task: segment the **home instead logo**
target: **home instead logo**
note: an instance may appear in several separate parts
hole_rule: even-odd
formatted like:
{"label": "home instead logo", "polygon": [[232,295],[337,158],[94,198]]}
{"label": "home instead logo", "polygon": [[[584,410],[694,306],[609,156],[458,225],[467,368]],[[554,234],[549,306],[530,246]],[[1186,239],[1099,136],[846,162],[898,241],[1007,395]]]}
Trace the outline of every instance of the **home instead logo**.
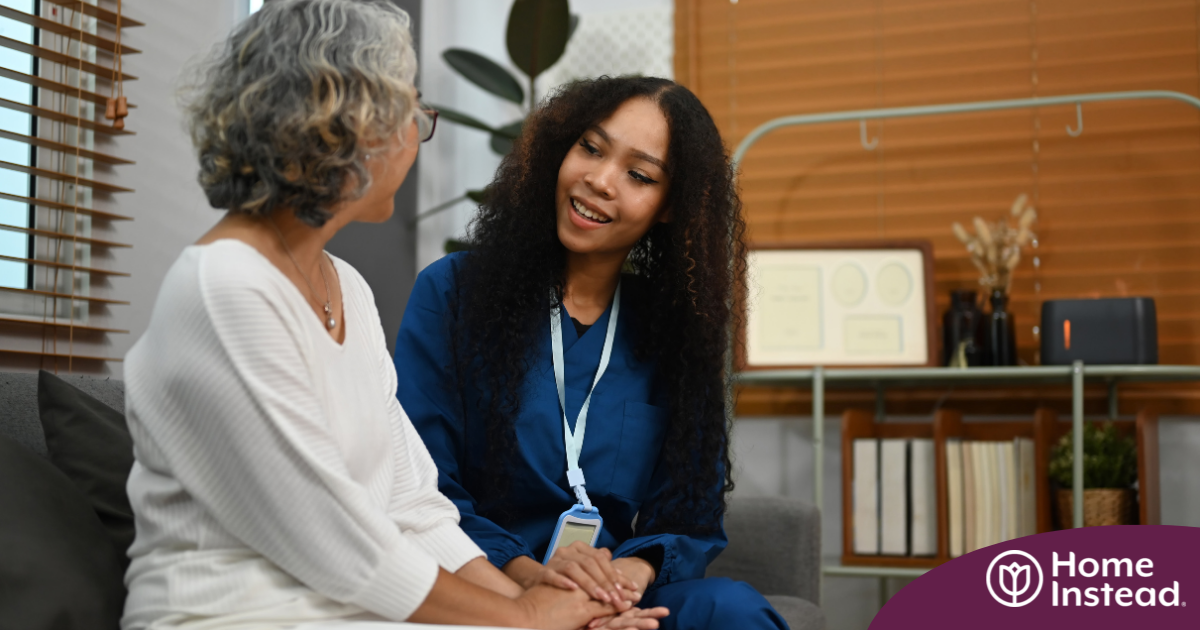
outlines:
{"label": "home instead logo", "polygon": [[[1174,580],[1169,584],[1113,588],[1106,578],[1135,578],[1155,581],[1154,564],[1150,558],[1107,558],[1097,559],[1086,557],[1077,560],[1073,551],[1061,556],[1053,550],[1051,562],[1051,607],[1107,607],[1113,605],[1124,607],[1187,607],[1180,599],[1180,583]],[[1042,591],[1044,576],[1041,566],[1033,556],[1021,550],[1009,550],[996,555],[989,565],[985,578],[988,590],[994,600],[1007,607],[1018,608],[1033,602]],[[1105,580],[1101,586],[1060,586],[1059,578],[1077,578]]]}
{"label": "home instead logo", "polygon": [[[988,591],[997,602],[1008,607],[1021,607],[1033,601],[1042,590],[1044,579],[1040,564],[1029,554],[1020,550],[1009,550],[997,555],[989,565],[986,576]],[[1036,571],[1036,586],[1030,589]],[[1002,561],[1009,564],[1001,564]]]}
{"label": "home instead logo", "polygon": [[973,551],[936,566],[895,593],[872,620],[869,630],[1061,630],[1065,628],[1086,628],[1090,630],[1122,630],[1148,628],[1159,630],[1200,630],[1200,593],[1197,578],[1200,561],[1200,527],[1145,525],[1076,528],[1028,536]]}

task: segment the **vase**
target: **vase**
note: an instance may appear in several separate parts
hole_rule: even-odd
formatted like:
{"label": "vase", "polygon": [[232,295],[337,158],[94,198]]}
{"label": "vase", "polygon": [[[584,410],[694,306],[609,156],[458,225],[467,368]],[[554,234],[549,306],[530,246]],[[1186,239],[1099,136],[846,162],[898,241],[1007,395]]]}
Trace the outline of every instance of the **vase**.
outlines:
{"label": "vase", "polygon": [[952,290],[950,307],[943,317],[943,365],[957,367],[977,366],[985,365],[985,340],[984,315],[977,303],[977,292],[970,290]]}
{"label": "vase", "polygon": [[990,299],[992,310],[988,318],[987,334],[988,338],[987,349],[988,364],[995,366],[1010,366],[1017,365],[1014,318],[1007,310],[1008,297],[1004,291],[997,289],[992,292]]}
{"label": "vase", "polygon": [[[1084,510],[1084,527],[1134,524],[1133,511],[1133,489],[1085,489],[1083,498]],[[1059,524],[1060,529],[1070,529],[1073,525],[1073,491],[1061,488],[1057,491]]]}

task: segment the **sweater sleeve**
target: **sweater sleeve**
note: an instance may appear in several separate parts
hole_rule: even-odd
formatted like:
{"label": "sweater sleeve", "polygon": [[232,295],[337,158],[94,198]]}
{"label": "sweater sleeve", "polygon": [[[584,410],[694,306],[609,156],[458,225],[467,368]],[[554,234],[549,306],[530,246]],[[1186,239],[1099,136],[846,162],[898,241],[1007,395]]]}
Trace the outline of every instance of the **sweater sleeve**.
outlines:
{"label": "sweater sleeve", "polygon": [[130,423],[142,434],[134,437],[156,450],[169,472],[227,532],[312,589],[336,601],[353,604],[389,619],[403,621],[424,601],[438,576],[438,559],[371,502],[366,489],[352,479],[326,422],[317,385],[308,373],[309,338],[302,333],[303,315],[279,297],[284,279],[213,255],[200,257],[195,287],[164,287],[155,311],[174,322],[152,340],[159,358],[130,376],[126,387],[139,389],[138,400],[153,401],[130,411],[143,416]]}
{"label": "sweater sleeve", "polygon": [[450,302],[455,289],[454,268],[456,257],[452,255],[435,262],[420,274],[412,290],[395,346],[395,364],[399,379],[397,397],[423,440],[438,469],[438,488],[459,508],[461,529],[486,553],[491,563],[501,568],[516,556],[533,557],[533,553],[522,539],[479,514],[477,500],[466,488],[463,480],[466,445],[464,403],[459,393],[450,336],[454,320]]}

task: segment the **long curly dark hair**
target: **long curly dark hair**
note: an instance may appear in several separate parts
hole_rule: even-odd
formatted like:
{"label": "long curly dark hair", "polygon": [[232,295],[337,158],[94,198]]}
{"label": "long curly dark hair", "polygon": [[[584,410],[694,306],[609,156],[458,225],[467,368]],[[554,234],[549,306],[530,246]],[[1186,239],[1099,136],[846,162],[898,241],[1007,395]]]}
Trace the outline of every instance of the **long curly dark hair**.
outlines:
{"label": "long curly dark hair", "polygon": [[657,224],[634,246],[625,268],[641,278],[625,284],[628,308],[633,311],[635,354],[639,360],[653,360],[670,400],[669,424],[662,453],[670,475],[664,501],[642,507],[636,535],[664,532],[687,534],[717,530],[726,507],[726,494],[733,488],[726,412],[725,353],[729,344],[735,294],[745,275],[744,221],[727,152],[710,114],[692,92],[667,79],[643,77],[604,77],[570,83],[546,100],[529,118],[511,153],[502,161],[487,199],[467,231],[470,248],[459,274],[461,310],[454,337],[460,382],[475,382],[484,395],[480,402],[486,428],[489,494],[507,492],[506,463],[515,449],[514,421],[521,409],[520,390],[552,299],[563,299],[567,250],[558,239],[555,196],[560,164],[585,130],[609,117],[620,105],[633,98],[646,98],[657,104],[667,120],[670,134],[666,168],[670,184],[665,202],[672,220]]}

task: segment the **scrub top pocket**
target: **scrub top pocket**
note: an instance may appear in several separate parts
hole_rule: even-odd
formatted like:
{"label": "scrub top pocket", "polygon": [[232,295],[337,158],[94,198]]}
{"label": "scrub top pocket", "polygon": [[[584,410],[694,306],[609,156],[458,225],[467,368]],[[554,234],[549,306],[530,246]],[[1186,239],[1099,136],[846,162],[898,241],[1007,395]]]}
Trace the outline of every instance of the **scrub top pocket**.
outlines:
{"label": "scrub top pocket", "polygon": [[660,457],[669,417],[667,408],[627,400],[624,404],[622,432],[619,452],[610,489],[611,493],[639,503],[643,501],[647,493],[652,475]]}

